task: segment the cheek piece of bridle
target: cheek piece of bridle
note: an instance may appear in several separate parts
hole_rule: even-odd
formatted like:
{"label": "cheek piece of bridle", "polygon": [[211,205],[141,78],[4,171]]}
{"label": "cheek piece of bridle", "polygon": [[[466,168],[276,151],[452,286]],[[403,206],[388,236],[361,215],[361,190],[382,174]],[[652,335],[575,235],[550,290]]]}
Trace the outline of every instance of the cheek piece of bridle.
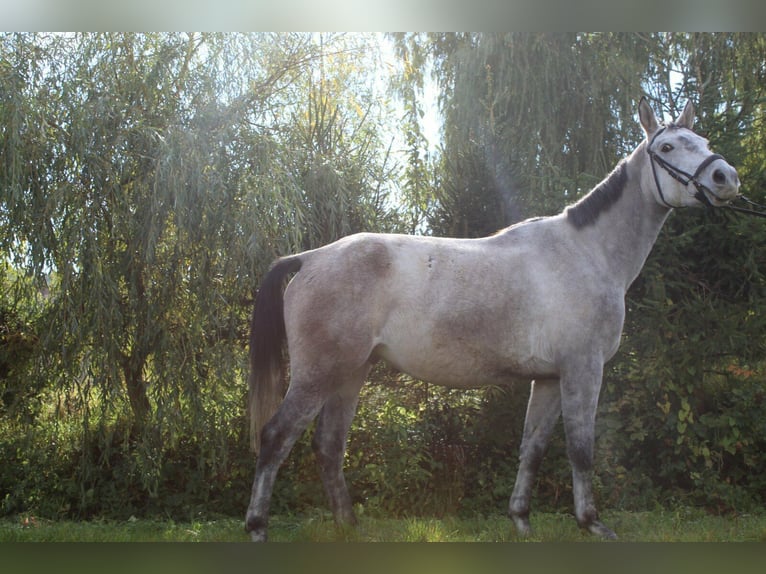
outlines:
{"label": "cheek piece of bridle", "polygon": [[[705,191],[716,198],[718,196],[697,179],[706,167],[718,159],[725,160],[720,154],[712,154],[703,160],[697,168],[694,174],[690,174],[665,160],[654,152],[653,147],[654,142],[659,135],[665,131],[666,127],[662,127],[653,136],[647,147],[647,152],[650,158],[654,180],[661,200],[667,207],[674,208],[679,207],[669,204],[665,198],[657,173],[656,166],[660,166],[672,177],[687,187],[689,183],[693,183],[696,189],[694,197],[708,208],[714,208]],[[754,202],[743,195],[739,194],[737,198],[762,211],[757,211],[728,204],[724,206],[738,212],[761,217],[766,217],[766,206]]]}

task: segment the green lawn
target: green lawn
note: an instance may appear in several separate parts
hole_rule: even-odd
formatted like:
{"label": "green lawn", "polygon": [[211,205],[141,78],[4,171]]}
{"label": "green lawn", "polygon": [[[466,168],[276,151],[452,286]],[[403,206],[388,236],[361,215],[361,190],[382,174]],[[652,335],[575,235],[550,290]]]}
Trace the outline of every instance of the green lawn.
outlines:
{"label": "green lawn", "polygon": [[[466,542],[519,541],[510,521],[503,516],[471,519],[445,518],[417,518],[391,519],[362,516],[358,528],[337,528],[327,512],[318,511],[303,517],[272,517],[270,535],[271,541],[310,542],[340,541],[361,542]],[[0,521],[0,542],[29,541],[61,542],[66,541],[95,542],[202,541],[236,542],[249,540],[243,530],[243,518],[228,518],[187,523],[153,520],[58,522],[25,515]],[[692,508],[673,511],[631,512],[607,511],[602,514],[603,521],[614,529],[623,542],[653,542],[766,541],[766,513],[724,517],[708,515]],[[570,515],[534,513],[531,518],[535,532],[530,541],[555,542],[593,541],[597,539],[579,530]]]}

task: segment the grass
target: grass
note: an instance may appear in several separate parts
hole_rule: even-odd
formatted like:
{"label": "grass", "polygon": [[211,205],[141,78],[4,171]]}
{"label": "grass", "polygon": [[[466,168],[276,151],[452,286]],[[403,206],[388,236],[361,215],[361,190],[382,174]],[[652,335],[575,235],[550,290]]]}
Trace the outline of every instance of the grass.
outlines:
{"label": "grass", "polygon": [[[599,540],[580,530],[571,515],[538,513],[531,516],[534,533],[529,539],[519,539],[509,520],[502,516],[469,519],[453,518],[382,518],[362,516],[358,528],[336,527],[328,513],[317,511],[309,515],[298,517],[275,516],[271,518],[270,539],[277,542],[510,542],[522,541],[545,542],[593,542]],[[87,521],[50,521],[26,515],[0,521],[0,542],[38,541],[43,542],[147,542],[154,541],[177,542],[234,542],[247,541],[242,517],[181,523],[169,520]],[[732,516],[713,516],[694,509],[682,509],[673,511],[661,510],[646,512],[605,511],[602,515],[604,522],[615,530],[623,542],[681,542],[766,541],[766,513]]]}

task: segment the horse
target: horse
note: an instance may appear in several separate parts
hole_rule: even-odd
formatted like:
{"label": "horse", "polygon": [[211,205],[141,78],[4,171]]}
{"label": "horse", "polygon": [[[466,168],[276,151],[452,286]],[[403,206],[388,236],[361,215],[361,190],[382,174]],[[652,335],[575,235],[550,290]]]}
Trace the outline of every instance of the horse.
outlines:
{"label": "horse", "polygon": [[[534,480],[558,417],[563,416],[567,455],[572,473],[575,518],[580,528],[608,540],[617,535],[600,521],[592,493],[594,429],[604,365],[618,351],[625,314],[625,293],[642,268],[669,213],[675,208],[726,206],[739,195],[738,173],[722,156],[711,152],[707,140],[693,131],[694,107],[689,101],[674,122],[661,123],[645,98],[641,98],[637,113],[646,138],[593,190],[557,215],[530,219],[510,226],[489,237],[467,239],[368,233],[353,234],[321,247],[277,259],[268,271],[256,296],[251,325],[248,409],[254,450],[259,454],[244,528],[255,542],[267,540],[269,504],[278,469],[303,431],[317,418],[312,444],[335,522],[357,524],[342,469],[347,437],[366,375],[378,360],[416,379],[457,389],[506,384],[519,378],[531,382],[515,483],[507,511],[520,536],[530,535],[529,512]],[[285,393],[285,344],[288,350],[290,381]]]}

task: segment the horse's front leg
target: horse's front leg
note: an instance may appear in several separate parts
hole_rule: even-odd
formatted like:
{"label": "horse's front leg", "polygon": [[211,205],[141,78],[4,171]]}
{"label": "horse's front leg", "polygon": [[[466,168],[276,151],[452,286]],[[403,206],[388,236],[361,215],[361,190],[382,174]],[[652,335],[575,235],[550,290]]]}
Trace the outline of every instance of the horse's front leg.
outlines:
{"label": "horse's front leg", "polygon": [[562,409],[568,456],[572,467],[575,514],[578,524],[592,533],[606,539],[617,539],[616,534],[599,520],[592,492],[594,443],[595,439],[595,419],[603,372],[603,363],[594,361],[592,366],[576,369],[571,369],[561,378]]}
{"label": "horse's front leg", "polygon": [[525,537],[531,533],[529,518],[530,503],[535,477],[540,466],[548,442],[561,411],[561,395],[558,380],[540,380],[532,383],[525,421],[519,459],[519,467],[514,488],[509,505],[509,514],[519,534]]}

